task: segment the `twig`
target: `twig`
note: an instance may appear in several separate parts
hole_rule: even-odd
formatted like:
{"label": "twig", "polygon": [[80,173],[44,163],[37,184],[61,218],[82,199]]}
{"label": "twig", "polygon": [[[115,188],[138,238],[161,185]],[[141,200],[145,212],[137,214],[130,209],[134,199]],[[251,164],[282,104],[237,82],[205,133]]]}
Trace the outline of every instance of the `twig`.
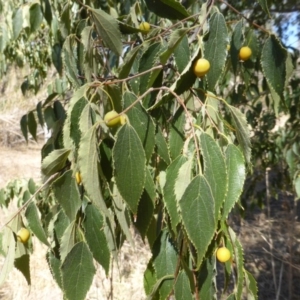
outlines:
{"label": "twig", "polygon": [[[269,173],[271,169],[269,168],[270,167],[266,168],[265,178],[266,186],[266,193],[267,211],[268,219],[270,220],[271,215],[270,212],[270,194],[269,177]],[[272,241],[270,226],[268,226],[268,234],[270,243],[269,244],[271,254],[271,259],[272,271],[273,279],[275,290],[277,290],[277,286],[275,269],[275,265],[273,257],[273,239]]]}
{"label": "twig", "polygon": [[281,266],[279,278],[279,284],[276,296],[276,300],[279,300],[281,287],[282,281],[283,267],[284,265],[282,261]]}
{"label": "twig", "polygon": [[290,263],[290,262],[279,257],[273,254],[269,251],[263,247],[262,248],[265,252],[269,254],[276,259],[291,266],[292,268],[297,270],[300,271],[300,267],[295,266],[295,265]]}
{"label": "twig", "polygon": [[244,18],[246,20],[251,24],[259,29],[264,32],[268,34],[270,34],[270,32],[265,29],[261,26],[259,25],[255,22],[250,20],[250,19],[240,12],[230,4],[227,2],[223,0],[219,0],[219,2],[223,3],[227,6],[233,11],[237,14]]}
{"label": "twig", "polygon": [[0,229],[0,231],[16,217],[26,206],[30,204],[36,195],[52,180],[60,173],[58,172],[49,177],[45,183],[37,189],[35,193],[25,202],[11,218],[6,222],[5,223]]}

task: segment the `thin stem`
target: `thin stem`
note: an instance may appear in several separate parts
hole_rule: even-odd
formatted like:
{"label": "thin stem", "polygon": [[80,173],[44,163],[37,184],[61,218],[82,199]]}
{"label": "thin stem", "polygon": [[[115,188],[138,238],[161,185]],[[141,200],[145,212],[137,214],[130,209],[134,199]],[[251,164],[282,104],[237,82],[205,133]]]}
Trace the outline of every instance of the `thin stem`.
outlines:
{"label": "thin stem", "polygon": [[36,195],[52,180],[60,173],[58,172],[49,177],[45,183],[37,189],[35,193],[25,202],[11,218],[6,222],[5,223],[0,229],[0,231],[7,225],[27,206],[31,203]]}
{"label": "thin stem", "polygon": [[259,29],[264,32],[268,34],[270,34],[270,32],[266,30],[266,29],[259,25],[255,22],[250,20],[250,19],[240,12],[230,4],[227,2],[223,0],[219,0],[219,2],[224,3],[226,5],[233,11],[237,14],[244,18],[246,20],[251,24]]}
{"label": "thin stem", "polygon": [[[163,68],[163,65],[161,64],[152,68],[137,74],[121,79],[112,80],[112,81],[101,82],[101,84],[105,85],[109,85],[114,84],[125,82],[138,77],[142,76],[155,70],[158,70]],[[98,81],[97,84],[100,84]]]}
{"label": "thin stem", "polygon": [[[271,170],[271,168],[267,168],[266,171],[265,175],[266,191],[267,212],[268,218],[270,222],[271,215],[270,210],[270,198],[271,198],[270,194],[269,177],[269,173]],[[271,257],[271,262],[273,279],[275,290],[277,290],[277,284],[275,267],[275,263],[272,254]],[[271,234],[270,226],[269,224],[268,229],[270,251],[273,254],[273,242]]]}

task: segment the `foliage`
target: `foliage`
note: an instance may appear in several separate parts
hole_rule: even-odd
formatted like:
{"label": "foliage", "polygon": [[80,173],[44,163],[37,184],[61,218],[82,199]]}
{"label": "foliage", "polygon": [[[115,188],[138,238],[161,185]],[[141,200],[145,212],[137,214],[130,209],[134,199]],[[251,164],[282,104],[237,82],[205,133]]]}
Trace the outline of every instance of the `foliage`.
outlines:
{"label": "foliage", "polygon": [[[111,259],[117,260],[119,252],[125,239],[134,243],[129,228],[135,226],[145,243],[149,243],[153,254],[144,275],[145,291],[149,299],[166,299],[172,294],[177,298],[215,299],[222,291],[227,299],[242,299],[244,290],[248,299],[257,299],[257,288],[253,276],[245,270],[242,246],[226,220],[236,203],[240,203],[247,171],[251,172],[259,164],[257,159],[262,156],[262,167],[273,165],[284,156],[298,195],[300,191],[299,173],[297,166],[300,154],[296,131],[299,125],[296,103],[299,97],[299,76],[292,74],[297,52],[288,52],[280,38],[255,22],[254,14],[259,14],[259,20],[266,20],[271,13],[265,1],[260,1],[250,18],[241,14],[248,9],[241,1],[234,7],[221,1],[208,6],[199,2],[167,0],[138,2],[134,1],[53,1],[43,0],[19,5],[8,3],[1,5],[2,12],[10,12],[3,23],[0,44],[2,74],[7,67],[4,57],[18,62],[18,50],[25,54],[20,61],[28,60],[35,70],[33,83],[21,85],[24,92],[32,86],[36,92],[46,71],[45,66],[53,63],[59,75],[48,88],[49,96],[21,119],[21,127],[26,140],[29,132],[36,140],[37,125],[46,126],[52,131],[52,135],[42,149],[43,186],[33,192],[4,230],[2,248],[7,258],[0,274],[1,284],[15,263],[30,284],[29,259],[31,244],[19,244],[14,235],[26,222],[34,235],[49,247],[47,258],[52,275],[64,293],[66,299],[84,299],[95,272],[94,261],[98,262],[108,274]],[[289,130],[285,136],[271,131],[280,112],[290,110]],[[202,56],[210,62],[210,71],[199,80],[194,73],[194,63]],[[232,254],[232,259],[222,265],[216,262],[215,251],[221,246],[226,246]],[[107,127],[103,116],[114,109],[124,121],[115,127]],[[227,282],[223,289],[216,280],[217,272],[221,267],[234,286],[231,290]],[[252,57],[242,63],[238,57],[239,49],[246,45],[252,49]],[[1,190],[1,206],[7,206],[13,195]],[[148,34],[138,27],[143,20],[152,25]],[[29,45],[37,46],[40,42],[43,46],[27,53],[24,49]],[[75,176],[80,171],[81,182],[77,182]],[[291,95],[287,88],[296,92]]]}

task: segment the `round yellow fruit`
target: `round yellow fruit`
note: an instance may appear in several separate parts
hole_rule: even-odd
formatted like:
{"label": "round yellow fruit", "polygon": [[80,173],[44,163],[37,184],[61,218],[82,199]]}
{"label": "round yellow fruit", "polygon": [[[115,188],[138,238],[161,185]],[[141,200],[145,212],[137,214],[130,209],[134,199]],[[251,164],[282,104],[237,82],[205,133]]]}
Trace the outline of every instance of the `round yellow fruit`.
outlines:
{"label": "round yellow fruit", "polygon": [[145,32],[146,33],[148,33],[150,31],[150,27],[151,27],[149,23],[147,22],[143,22],[139,25],[139,29]]}
{"label": "round yellow fruit", "polygon": [[27,229],[23,227],[18,231],[17,236],[18,241],[24,244],[29,240],[30,236],[30,231]]}
{"label": "round yellow fruit", "polygon": [[80,172],[76,172],[75,176],[77,184],[80,185],[82,181]]}
{"label": "round yellow fruit", "polygon": [[241,48],[239,52],[239,56],[240,60],[244,61],[248,60],[251,56],[252,55],[252,51],[251,48],[247,47],[249,46],[245,46]]}
{"label": "round yellow fruit", "polygon": [[224,247],[219,247],[216,253],[216,255],[218,260],[223,263],[227,262],[231,257],[231,254],[228,248]]}
{"label": "round yellow fruit", "polygon": [[198,77],[202,77],[207,74],[210,68],[210,64],[209,61],[204,58],[199,58],[194,65],[194,74]]}
{"label": "round yellow fruit", "polygon": [[126,115],[121,115],[120,118],[120,124],[122,125],[126,124],[127,120],[127,119]]}
{"label": "round yellow fruit", "polygon": [[108,127],[113,127],[119,124],[120,124],[120,117],[118,113],[115,111],[113,110],[105,114],[104,119],[105,122]]}

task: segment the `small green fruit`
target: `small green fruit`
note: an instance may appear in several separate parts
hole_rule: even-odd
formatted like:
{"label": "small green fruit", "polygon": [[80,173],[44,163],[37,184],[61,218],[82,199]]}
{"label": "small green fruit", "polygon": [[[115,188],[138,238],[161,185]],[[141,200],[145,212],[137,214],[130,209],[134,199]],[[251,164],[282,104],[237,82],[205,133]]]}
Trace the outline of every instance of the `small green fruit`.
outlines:
{"label": "small green fruit", "polygon": [[120,124],[120,117],[118,113],[114,110],[107,112],[104,117],[104,120],[107,126],[109,127],[113,127],[119,124]]}

